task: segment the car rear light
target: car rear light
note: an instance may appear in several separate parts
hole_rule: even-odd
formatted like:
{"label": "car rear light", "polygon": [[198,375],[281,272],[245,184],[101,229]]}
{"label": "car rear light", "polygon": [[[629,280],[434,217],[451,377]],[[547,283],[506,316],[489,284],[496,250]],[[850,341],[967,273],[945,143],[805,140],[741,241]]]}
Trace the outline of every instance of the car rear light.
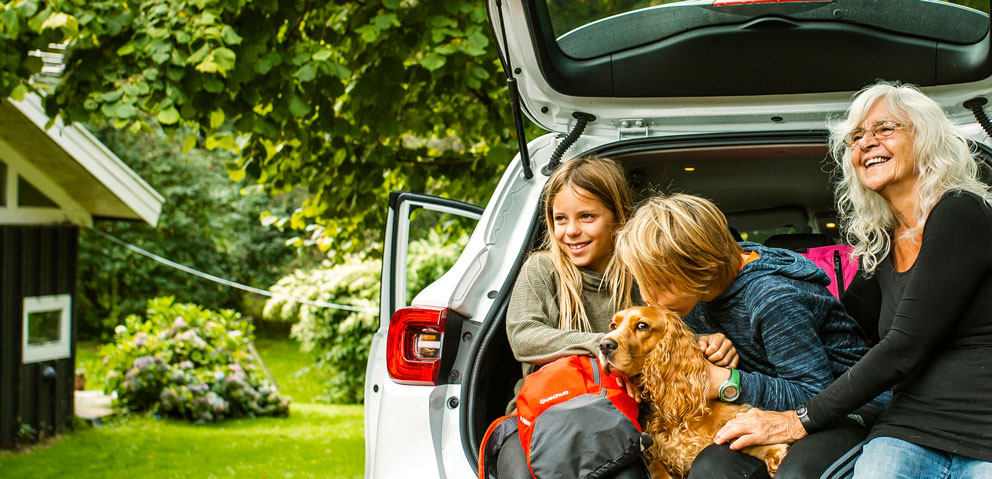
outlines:
{"label": "car rear light", "polygon": [[390,376],[394,381],[402,384],[425,385],[436,385],[441,363],[442,342],[445,330],[445,320],[448,312],[446,308],[437,308],[411,307],[401,309],[395,312],[391,319],[387,339],[387,368]]}

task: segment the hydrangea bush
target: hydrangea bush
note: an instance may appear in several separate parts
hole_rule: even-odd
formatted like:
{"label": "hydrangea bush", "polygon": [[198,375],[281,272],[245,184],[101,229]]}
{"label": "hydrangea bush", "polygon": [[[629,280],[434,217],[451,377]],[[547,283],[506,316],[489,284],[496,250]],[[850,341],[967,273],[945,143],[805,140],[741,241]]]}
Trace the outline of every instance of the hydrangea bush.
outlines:
{"label": "hydrangea bush", "polygon": [[131,315],[115,329],[114,342],[103,347],[104,365],[107,372],[106,392],[116,392],[115,405],[127,411],[150,411],[199,423],[210,423],[229,418],[265,416],[286,416],[291,398],[279,394],[260,370],[256,360],[250,353],[250,344],[253,328],[247,321],[242,321],[239,314],[230,310],[211,311],[194,304],[176,303],[172,296],[149,300],[145,317]]}

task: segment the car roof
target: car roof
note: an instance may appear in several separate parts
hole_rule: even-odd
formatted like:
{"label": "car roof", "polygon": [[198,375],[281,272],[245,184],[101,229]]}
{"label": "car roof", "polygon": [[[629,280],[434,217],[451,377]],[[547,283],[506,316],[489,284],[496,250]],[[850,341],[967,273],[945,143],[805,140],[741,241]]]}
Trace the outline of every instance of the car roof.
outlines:
{"label": "car roof", "polygon": [[974,81],[989,86],[992,68],[987,0],[969,0],[984,12],[951,3],[926,0],[888,0],[879,3],[860,0],[777,1],[761,0],[697,0],[648,6],[646,1],[618,1],[612,10],[595,11],[601,2],[577,2],[569,0],[490,0],[490,15],[504,62],[519,82],[526,114],[535,122],[551,131],[566,131],[574,112],[582,111],[606,120],[620,120],[626,111],[641,110],[640,118],[656,118],[697,106],[732,105],[755,96],[772,96],[777,104],[810,104],[808,111],[820,111],[823,103],[846,104],[852,93],[879,79],[894,80],[926,87],[958,85],[975,90]]}

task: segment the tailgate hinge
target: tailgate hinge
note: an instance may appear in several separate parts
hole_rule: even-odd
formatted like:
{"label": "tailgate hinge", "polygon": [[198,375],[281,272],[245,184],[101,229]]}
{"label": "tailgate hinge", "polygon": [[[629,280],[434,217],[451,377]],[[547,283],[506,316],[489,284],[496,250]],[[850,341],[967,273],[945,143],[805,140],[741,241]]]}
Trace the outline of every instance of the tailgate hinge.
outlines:
{"label": "tailgate hinge", "polygon": [[649,125],[651,121],[643,119],[621,119],[617,121],[618,125],[618,138],[621,140],[632,138],[640,138],[649,136]]}

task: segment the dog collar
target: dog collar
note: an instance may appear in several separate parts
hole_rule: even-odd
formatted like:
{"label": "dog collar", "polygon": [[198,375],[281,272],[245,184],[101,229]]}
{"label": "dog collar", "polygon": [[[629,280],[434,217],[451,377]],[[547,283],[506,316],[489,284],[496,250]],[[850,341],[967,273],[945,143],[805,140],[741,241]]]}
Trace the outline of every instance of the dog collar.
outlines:
{"label": "dog collar", "polygon": [[719,399],[724,402],[734,402],[740,397],[740,372],[736,369],[731,368],[729,378],[719,387]]}

